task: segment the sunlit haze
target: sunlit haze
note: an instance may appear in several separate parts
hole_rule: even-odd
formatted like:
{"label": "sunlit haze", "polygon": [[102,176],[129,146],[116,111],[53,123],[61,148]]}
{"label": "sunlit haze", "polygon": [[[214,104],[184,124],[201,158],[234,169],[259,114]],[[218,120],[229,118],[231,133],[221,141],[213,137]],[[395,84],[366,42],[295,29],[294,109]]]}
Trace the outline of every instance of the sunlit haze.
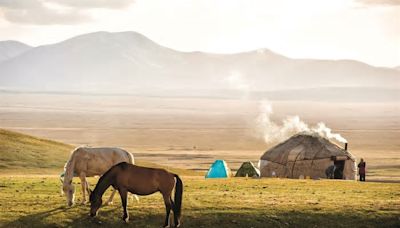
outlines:
{"label": "sunlit haze", "polygon": [[58,42],[80,34],[98,31],[136,31],[165,46],[182,51],[198,51],[222,53],[231,53],[266,48],[283,55],[294,58],[335,59],[354,59],[376,66],[396,67],[400,65],[400,2],[393,0],[335,0],[325,1],[311,0],[291,1],[287,0],[277,1],[269,1],[196,0],[192,1],[184,0],[135,0],[100,1],[30,0],[0,0],[0,40],[18,40],[34,46]]}

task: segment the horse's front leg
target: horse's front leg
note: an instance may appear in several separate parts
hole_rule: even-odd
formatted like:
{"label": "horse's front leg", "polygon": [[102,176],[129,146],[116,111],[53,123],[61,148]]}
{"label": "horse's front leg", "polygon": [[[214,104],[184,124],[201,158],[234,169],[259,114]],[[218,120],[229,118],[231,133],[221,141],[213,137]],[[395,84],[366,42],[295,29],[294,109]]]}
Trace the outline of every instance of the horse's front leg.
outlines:
{"label": "horse's front leg", "polygon": [[106,205],[111,205],[113,202],[113,198],[117,190],[115,189],[113,189],[113,190],[110,197],[109,198],[106,203]]}
{"label": "horse's front leg", "polygon": [[123,220],[127,223],[129,220],[129,215],[127,211],[127,193],[128,193],[126,189],[120,189],[118,190],[120,195],[123,208]]}
{"label": "horse's front leg", "polygon": [[87,180],[86,178],[86,191],[87,191],[89,198],[91,193],[90,190],[90,185],[88,181]]}
{"label": "horse's front leg", "polygon": [[86,202],[86,198],[87,184],[86,177],[85,173],[81,173],[79,177],[80,177],[82,189],[82,199],[81,204],[85,204]]}

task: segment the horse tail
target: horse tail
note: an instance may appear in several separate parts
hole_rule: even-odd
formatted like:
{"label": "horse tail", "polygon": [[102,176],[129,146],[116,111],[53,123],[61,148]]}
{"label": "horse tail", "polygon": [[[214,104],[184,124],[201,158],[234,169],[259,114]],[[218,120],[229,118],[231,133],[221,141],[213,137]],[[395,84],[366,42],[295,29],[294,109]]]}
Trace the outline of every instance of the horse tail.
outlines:
{"label": "horse tail", "polygon": [[183,189],[183,183],[179,176],[175,174],[174,175],[176,179],[175,189],[174,204],[174,212],[179,220],[181,216],[182,199]]}
{"label": "horse tail", "polygon": [[130,164],[135,164],[134,158],[132,153],[131,153],[127,151],[126,152],[128,155],[128,160]]}

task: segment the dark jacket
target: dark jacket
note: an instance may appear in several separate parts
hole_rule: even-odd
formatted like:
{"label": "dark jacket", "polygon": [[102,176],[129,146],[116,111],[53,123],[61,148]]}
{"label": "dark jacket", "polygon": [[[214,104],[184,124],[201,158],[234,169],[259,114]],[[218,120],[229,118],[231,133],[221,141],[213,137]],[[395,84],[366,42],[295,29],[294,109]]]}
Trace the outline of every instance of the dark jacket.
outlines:
{"label": "dark jacket", "polygon": [[360,162],[358,165],[359,170],[359,174],[365,174],[366,172],[366,163],[364,162]]}

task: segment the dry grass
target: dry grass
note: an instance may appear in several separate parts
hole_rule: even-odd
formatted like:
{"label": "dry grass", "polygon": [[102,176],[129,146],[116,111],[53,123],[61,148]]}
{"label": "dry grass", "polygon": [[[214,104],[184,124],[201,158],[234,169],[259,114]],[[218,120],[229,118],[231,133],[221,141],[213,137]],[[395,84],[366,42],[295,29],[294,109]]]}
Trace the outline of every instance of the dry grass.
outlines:
{"label": "dry grass", "polygon": [[[20,175],[45,174],[58,174],[62,172],[65,163],[68,159],[71,151],[74,147],[70,145],[50,140],[40,138],[7,130],[0,129],[0,165],[1,175],[19,174]],[[164,166],[143,160],[139,158],[140,159],[136,159],[136,164],[142,166],[162,168],[181,175],[193,175],[191,176],[202,175],[199,173],[194,171],[173,167]]]}
{"label": "dry grass", "polygon": [[61,171],[64,164],[69,155],[69,152],[74,148],[70,145],[69,145],[53,141],[39,138],[11,131],[0,129],[0,170],[18,170],[26,168],[27,169],[56,169],[61,167]]}
{"label": "dry grass", "polygon": [[[272,179],[255,179],[235,178],[224,180],[204,180],[203,178],[183,177],[184,184],[183,219],[184,227],[338,227],[397,227],[400,223],[400,184],[376,183],[363,183],[348,181],[327,181]],[[7,227],[98,227],[100,222],[103,227],[126,227],[121,221],[122,212],[118,196],[114,205],[102,207],[96,220],[88,217],[89,207],[78,205],[71,208],[66,207],[64,197],[60,196],[59,180],[55,177],[19,177],[0,177],[0,205],[2,209],[0,213],[0,226]],[[141,197],[139,202],[129,202],[130,226],[137,227],[159,227],[163,224],[164,212],[161,194],[156,194],[149,196]],[[79,191],[76,200],[80,199]],[[91,179],[92,184],[96,180]]]}

